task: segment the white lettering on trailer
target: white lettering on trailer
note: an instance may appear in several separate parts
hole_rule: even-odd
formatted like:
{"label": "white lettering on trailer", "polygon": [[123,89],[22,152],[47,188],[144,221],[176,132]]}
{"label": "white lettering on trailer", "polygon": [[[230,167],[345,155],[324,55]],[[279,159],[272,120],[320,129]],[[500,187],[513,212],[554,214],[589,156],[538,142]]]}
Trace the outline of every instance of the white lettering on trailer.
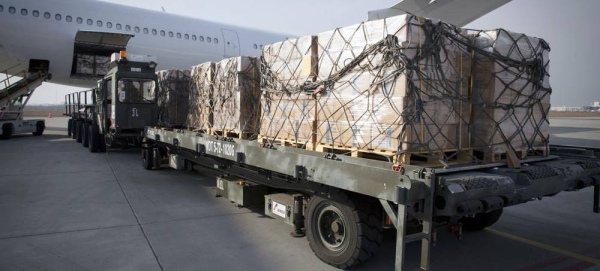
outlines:
{"label": "white lettering on trailer", "polygon": [[207,141],[206,150],[207,153],[211,153],[228,156],[233,157],[235,157],[235,145],[227,142],[211,141]]}

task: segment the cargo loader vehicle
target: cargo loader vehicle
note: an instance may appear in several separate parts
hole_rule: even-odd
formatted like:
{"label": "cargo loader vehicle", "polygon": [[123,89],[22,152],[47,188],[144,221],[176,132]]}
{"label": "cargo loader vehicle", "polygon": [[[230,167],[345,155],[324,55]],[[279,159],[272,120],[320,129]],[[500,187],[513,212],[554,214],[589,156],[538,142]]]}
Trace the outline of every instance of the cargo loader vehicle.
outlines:
{"label": "cargo loader vehicle", "polygon": [[[1,72],[0,73],[5,75],[4,79],[0,81],[0,138],[4,139],[8,139],[14,134],[32,133],[35,137],[42,135],[45,129],[45,120],[41,119],[32,119],[24,120],[23,117],[25,108],[29,100],[37,88],[45,81],[52,77],[48,72],[48,61],[31,60],[30,64],[30,69],[16,73],[12,73],[11,68]],[[18,74],[18,76],[10,75],[9,74]]]}
{"label": "cargo loader vehicle", "polygon": [[65,95],[65,114],[71,118],[68,122],[68,134],[92,152],[104,151],[114,147],[126,148],[132,146],[140,146],[144,127],[157,124],[158,108],[156,100],[157,77],[155,73],[156,58],[152,56],[138,55],[129,55],[124,51],[111,55],[110,71],[103,78],[98,81],[98,86],[93,89]]}

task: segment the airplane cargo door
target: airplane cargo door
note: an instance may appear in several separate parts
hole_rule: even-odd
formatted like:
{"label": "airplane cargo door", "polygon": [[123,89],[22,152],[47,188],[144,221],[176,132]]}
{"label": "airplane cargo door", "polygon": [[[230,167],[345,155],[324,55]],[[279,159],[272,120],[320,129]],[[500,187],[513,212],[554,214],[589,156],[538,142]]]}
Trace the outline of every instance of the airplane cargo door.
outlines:
{"label": "airplane cargo door", "polygon": [[224,49],[224,55],[225,57],[229,57],[240,56],[240,49],[238,36],[236,32],[232,30],[222,29]]}

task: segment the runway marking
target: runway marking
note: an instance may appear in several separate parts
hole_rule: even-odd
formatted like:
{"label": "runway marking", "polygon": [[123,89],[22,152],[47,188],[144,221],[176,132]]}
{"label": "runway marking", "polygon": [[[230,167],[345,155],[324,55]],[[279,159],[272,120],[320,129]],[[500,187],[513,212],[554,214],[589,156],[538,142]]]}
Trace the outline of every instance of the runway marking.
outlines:
{"label": "runway marking", "polygon": [[590,257],[569,251],[538,242],[521,237],[489,228],[484,229],[490,233],[520,242],[536,247],[556,253],[576,259],[590,263],[596,265],[600,265],[600,260]]}

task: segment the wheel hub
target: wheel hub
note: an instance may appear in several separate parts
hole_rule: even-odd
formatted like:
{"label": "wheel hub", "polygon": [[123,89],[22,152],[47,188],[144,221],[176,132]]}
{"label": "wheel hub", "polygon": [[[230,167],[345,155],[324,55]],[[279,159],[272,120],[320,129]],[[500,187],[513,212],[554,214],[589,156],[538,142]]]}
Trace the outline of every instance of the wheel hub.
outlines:
{"label": "wheel hub", "polygon": [[330,205],[322,208],[318,214],[318,220],[317,218],[319,236],[321,241],[324,246],[330,250],[334,251],[338,251],[344,249],[344,241],[346,237],[346,223],[343,219],[341,212],[337,207]]}

